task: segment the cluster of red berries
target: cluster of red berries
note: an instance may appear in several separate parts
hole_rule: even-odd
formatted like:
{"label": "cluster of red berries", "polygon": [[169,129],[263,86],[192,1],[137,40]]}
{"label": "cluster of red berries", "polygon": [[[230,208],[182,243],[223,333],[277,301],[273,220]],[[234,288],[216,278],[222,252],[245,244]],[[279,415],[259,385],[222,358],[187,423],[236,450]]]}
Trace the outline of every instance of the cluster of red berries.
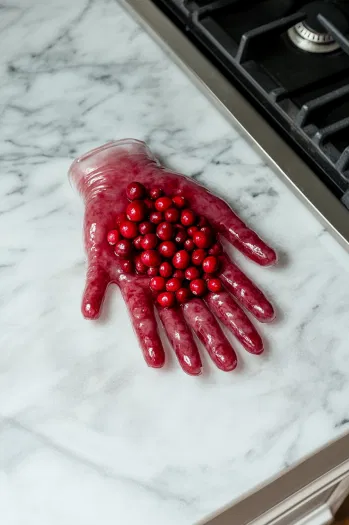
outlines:
{"label": "cluster of red berries", "polygon": [[140,182],[133,182],[128,185],[126,192],[129,203],[125,211],[117,217],[117,227],[108,233],[107,239],[110,245],[114,246],[115,254],[123,259],[123,267],[126,272],[136,272],[150,277],[150,287],[157,296],[157,302],[164,307],[172,307],[177,303],[183,304],[194,296],[201,297],[208,291],[217,292],[222,291],[222,284],[219,278],[215,276],[219,268],[218,255],[222,253],[222,247],[205,217],[196,215],[188,206],[185,198],[179,195],[172,197],[166,196],[161,188],[154,187],[148,192]]}

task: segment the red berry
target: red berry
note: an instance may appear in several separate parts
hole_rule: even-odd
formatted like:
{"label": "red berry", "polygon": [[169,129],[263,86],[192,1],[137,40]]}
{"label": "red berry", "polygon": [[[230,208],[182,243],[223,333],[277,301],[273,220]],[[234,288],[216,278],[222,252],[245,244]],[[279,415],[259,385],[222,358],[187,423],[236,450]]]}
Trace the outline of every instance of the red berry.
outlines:
{"label": "red berry", "polygon": [[147,271],[147,275],[151,277],[157,276],[159,273],[159,268],[155,267],[149,267]]}
{"label": "red berry", "polygon": [[164,216],[163,216],[162,212],[156,211],[151,213],[149,218],[151,222],[155,224],[159,224],[164,220]]}
{"label": "red berry", "polygon": [[193,240],[195,244],[198,248],[204,248],[202,249],[208,248],[211,244],[211,235],[203,231],[196,231],[193,236]]}
{"label": "red berry", "polygon": [[205,273],[213,273],[217,271],[218,269],[218,259],[214,256],[209,256],[205,258],[202,264],[202,267]]}
{"label": "red berry", "polygon": [[182,270],[176,269],[173,273],[173,277],[177,278],[181,280],[183,280],[185,277],[185,272]]}
{"label": "red berry", "polygon": [[157,302],[163,307],[173,307],[177,298],[173,292],[167,292],[169,291],[161,293],[160,293],[157,298]]}
{"label": "red berry", "polygon": [[195,266],[190,266],[192,267],[188,267],[185,271],[185,277],[186,279],[191,281],[199,278],[201,273],[199,269]]}
{"label": "red berry", "polygon": [[202,279],[196,279],[190,282],[190,289],[193,295],[198,296],[198,297],[203,296],[206,292],[206,284],[204,280]]}
{"label": "red berry", "polygon": [[138,232],[139,234],[137,225],[133,222],[129,220],[127,220],[120,223],[120,232],[123,237],[128,239],[132,239],[138,236]]}
{"label": "red berry", "polygon": [[164,278],[160,276],[155,276],[157,277],[153,277],[150,281],[150,285],[151,289],[155,291],[159,291],[159,292],[165,289],[166,283],[165,279]]}
{"label": "red berry", "polygon": [[141,245],[143,250],[151,250],[155,248],[157,246],[158,240],[157,235],[156,237],[155,233],[149,233],[145,235],[144,236],[141,243]]}
{"label": "red berry", "polygon": [[181,214],[181,223],[185,226],[191,226],[195,223],[196,217],[195,213],[191,210],[189,209],[185,209],[187,210],[183,210]]}
{"label": "red berry", "polygon": [[143,199],[146,195],[146,189],[143,184],[142,184],[138,182],[131,182],[127,187],[126,192],[127,198],[132,201],[136,200],[137,199]]}
{"label": "red berry", "polygon": [[132,245],[131,241],[126,239],[121,239],[115,246],[115,254],[121,256],[119,257],[127,258],[131,253],[132,249]]}
{"label": "red berry", "polygon": [[207,287],[209,291],[214,292],[220,292],[223,288],[221,280],[218,278],[209,278],[207,282]]}
{"label": "red berry", "polygon": [[192,296],[191,291],[187,288],[181,288],[176,292],[176,296],[178,303],[183,304],[187,302],[191,297]]}
{"label": "red berry", "polygon": [[183,209],[187,204],[185,198],[182,196],[179,195],[174,197],[173,196],[172,200],[176,207],[180,209]]}
{"label": "red berry", "polygon": [[121,262],[121,266],[122,270],[126,273],[133,273],[134,269],[134,266],[132,261],[128,260],[125,260]]}
{"label": "red berry", "polygon": [[163,222],[157,226],[156,233],[159,238],[163,241],[166,241],[171,240],[174,234],[174,229],[172,224],[167,222]]}
{"label": "red berry", "polygon": [[174,256],[172,260],[173,266],[178,269],[186,269],[190,263],[190,256],[186,250],[179,250]]}
{"label": "red berry", "polygon": [[155,202],[155,208],[159,211],[165,212],[169,207],[170,208],[172,204],[172,200],[168,197],[166,196],[165,196],[158,198]]}
{"label": "red berry", "polygon": [[116,218],[116,223],[119,227],[121,223],[121,222],[126,221],[124,220],[128,220],[127,219],[126,213],[123,212],[123,213],[118,214]]}
{"label": "red berry", "polygon": [[208,221],[205,216],[200,216],[197,222],[197,226],[200,228],[207,226],[209,225]]}
{"label": "red berry", "polygon": [[155,225],[148,221],[146,221],[141,223],[140,223],[138,227],[139,231],[142,235],[145,235],[149,233],[153,233],[155,229]]}
{"label": "red berry", "polygon": [[179,279],[174,277],[170,279],[169,279],[166,284],[166,290],[171,292],[175,292],[180,289],[182,281]]}
{"label": "red berry", "polygon": [[147,198],[148,199],[144,199],[144,202],[146,207],[148,211],[153,211],[155,208],[154,202],[152,200]]}
{"label": "red berry", "polygon": [[168,262],[164,262],[160,265],[159,270],[160,275],[166,278],[167,278],[171,277],[173,273],[173,269],[172,265]]}
{"label": "red berry", "polygon": [[149,197],[150,195],[151,199],[155,200],[162,196],[163,194],[163,190],[159,187],[152,187],[149,192]]}
{"label": "red berry", "polygon": [[140,222],[144,220],[146,215],[147,209],[144,203],[145,202],[140,200],[136,200],[130,203],[129,203],[126,209],[126,212],[128,219],[134,222]]}
{"label": "red berry", "polygon": [[135,266],[136,270],[139,274],[143,274],[147,273],[147,266],[142,262],[141,255],[137,255],[135,258]]}
{"label": "red berry", "polygon": [[155,267],[160,266],[161,262],[161,257],[157,250],[147,250],[141,253],[141,261],[148,267]]}
{"label": "red berry", "polygon": [[184,229],[179,229],[175,235],[175,242],[178,244],[183,244],[187,238],[187,234]]}
{"label": "red berry", "polygon": [[107,239],[109,244],[111,245],[115,245],[120,239],[120,234],[118,230],[112,230],[108,232]]}
{"label": "red berry", "polygon": [[200,266],[203,262],[207,254],[205,250],[201,249],[197,249],[193,251],[192,256],[192,263],[197,266]]}
{"label": "red berry", "polygon": [[192,226],[187,229],[187,235],[188,233],[189,237],[193,237],[196,232],[200,230],[199,229],[197,226]]}
{"label": "red berry", "polygon": [[170,258],[173,257],[177,250],[177,247],[175,243],[171,241],[164,241],[159,245],[158,250],[162,256],[166,258]]}
{"label": "red berry", "polygon": [[213,237],[214,233],[211,227],[209,226],[204,226],[200,228],[200,231],[204,232],[209,235],[211,236],[211,239]]}
{"label": "red berry", "polygon": [[215,256],[219,255],[223,253],[223,248],[220,242],[217,241],[209,250],[209,255],[215,255]]}
{"label": "red berry", "polygon": [[205,273],[205,271],[202,275],[202,278],[206,281],[214,277],[214,275],[213,274]]}
{"label": "red berry", "polygon": [[137,250],[141,250],[142,249],[142,245],[141,244],[144,236],[140,235],[133,240],[133,244],[134,246]]}
{"label": "red berry", "polygon": [[175,223],[179,220],[180,214],[179,210],[173,207],[169,207],[165,212],[165,220],[171,223]]}
{"label": "red berry", "polygon": [[194,250],[195,246],[193,239],[189,238],[191,239],[187,239],[184,243],[184,248],[189,252]]}

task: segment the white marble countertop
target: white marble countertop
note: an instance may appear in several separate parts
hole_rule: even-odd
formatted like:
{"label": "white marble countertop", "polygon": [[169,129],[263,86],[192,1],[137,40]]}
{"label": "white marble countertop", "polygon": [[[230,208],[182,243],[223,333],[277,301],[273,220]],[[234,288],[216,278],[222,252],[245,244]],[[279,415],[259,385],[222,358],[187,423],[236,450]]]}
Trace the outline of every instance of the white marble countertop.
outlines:
{"label": "white marble countertop", "polygon": [[[349,258],[231,125],[227,123],[143,30],[112,0],[58,0],[44,3],[32,0],[10,0],[0,7],[1,68],[0,83],[1,116],[0,243],[0,514],[5,525],[135,524],[190,525],[349,429],[349,368],[348,364]],[[237,371],[224,375],[205,360],[206,373],[196,379],[183,374],[172,357],[166,370],[156,371],[146,368],[119,295],[111,288],[103,317],[99,322],[86,322],[80,316],[80,302],[84,279],[84,259],[81,230],[83,207],[68,183],[66,173],[73,157],[112,138],[142,138],[169,166],[192,176],[229,200],[237,212],[280,252],[281,262],[276,269],[261,269],[236,255],[237,260],[274,300],[279,313],[277,322],[260,328],[269,348],[261,358],[249,355],[238,347],[241,365]]]}

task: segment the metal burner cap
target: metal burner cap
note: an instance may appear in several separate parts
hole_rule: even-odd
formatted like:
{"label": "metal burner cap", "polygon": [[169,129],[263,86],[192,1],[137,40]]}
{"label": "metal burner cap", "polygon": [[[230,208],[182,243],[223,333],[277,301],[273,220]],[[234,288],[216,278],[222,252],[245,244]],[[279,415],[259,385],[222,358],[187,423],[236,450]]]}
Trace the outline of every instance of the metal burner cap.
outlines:
{"label": "metal burner cap", "polygon": [[288,30],[288,35],[291,40],[298,48],[311,53],[328,53],[336,50],[341,46],[334,40],[330,34],[317,32],[312,29],[308,28],[305,22],[300,22]]}

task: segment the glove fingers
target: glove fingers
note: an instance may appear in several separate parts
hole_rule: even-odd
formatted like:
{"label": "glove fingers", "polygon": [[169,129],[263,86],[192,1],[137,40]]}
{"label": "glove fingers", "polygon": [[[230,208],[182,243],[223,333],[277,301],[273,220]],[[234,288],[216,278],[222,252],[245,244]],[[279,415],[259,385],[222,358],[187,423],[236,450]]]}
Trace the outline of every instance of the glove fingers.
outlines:
{"label": "glove fingers", "polygon": [[173,308],[169,309],[163,308],[158,308],[159,315],[169,340],[176,354],[180,365],[184,371],[190,375],[199,375],[202,370],[202,366],[201,359],[190,329],[185,321],[182,310],[179,308]]}
{"label": "glove fingers", "polygon": [[260,336],[247,316],[239,306],[235,302],[228,292],[225,291],[217,293],[212,293],[208,294],[206,301],[209,307],[217,317],[233,334],[240,342],[247,351],[253,354],[261,354],[263,351],[263,343]]}
{"label": "glove fingers", "polygon": [[271,322],[275,317],[275,313],[273,307],[264,295],[242,271],[225,256],[220,257],[222,265],[222,271],[220,276],[225,286],[229,291],[239,302],[246,309],[257,319],[262,322]]}
{"label": "glove fingers", "polygon": [[220,225],[219,230],[226,239],[243,254],[250,259],[261,266],[269,266],[275,264],[277,260],[276,252],[264,242],[254,231],[250,229],[230,210],[223,219],[224,222]]}
{"label": "glove fingers", "polygon": [[261,266],[268,266],[274,264],[277,259],[275,251],[266,244],[253,230],[249,229],[246,225],[223,200],[215,196],[202,187],[194,184],[186,193],[193,209],[198,213],[204,214],[220,233],[226,237],[228,241],[246,256]]}
{"label": "glove fingers", "polygon": [[165,361],[165,356],[162,344],[157,329],[157,322],[155,316],[153,302],[151,294],[144,290],[143,288],[132,283],[120,284],[124,299],[129,311],[130,317],[146,362],[148,366],[155,368],[159,368],[163,366]]}
{"label": "glove fingers", "polygon": [[206,348],[211,358],[219,369],[226,371],[232,371],[237,365],[237,357],[235,352],[226,338],[213,314],[208,309],[202,300],[198,299],[194,299],[182,306],[184,317],[186,321]]}
{"label": "glove fingers", "polygon": [[108,286],[109,280],[108,274],[100,266],[90,265],[87,270],[86,283],[83,295],[81,309],[83,316],[87,319],[96,319],[99,317],[107,286]]}

